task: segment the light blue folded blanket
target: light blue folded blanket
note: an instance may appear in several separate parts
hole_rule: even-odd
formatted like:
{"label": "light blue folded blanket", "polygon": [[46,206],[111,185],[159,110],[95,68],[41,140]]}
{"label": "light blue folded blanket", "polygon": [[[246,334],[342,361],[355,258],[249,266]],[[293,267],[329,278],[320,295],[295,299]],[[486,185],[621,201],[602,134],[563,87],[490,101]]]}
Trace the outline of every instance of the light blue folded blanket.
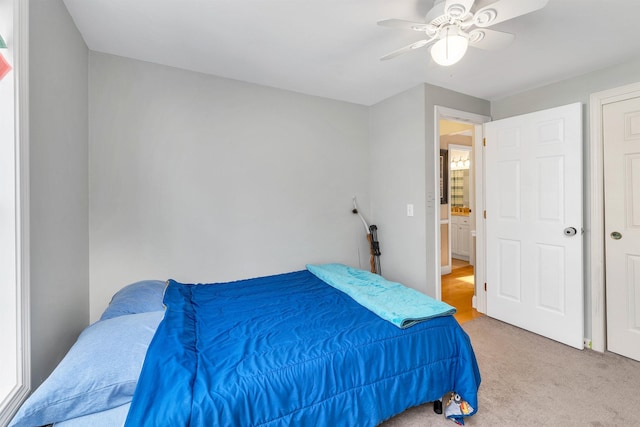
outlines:
{"label": "light blue folded blanket", "polygon": [[378,275],[362,270],[339,264],[310,265],[310,264],[306,266],[309,271],[317,277],[333,287],[347,294],[357,302],[382,318],[392,323],[399,328],[407,328],[419,322],[436,317],[454,314],[456,309],[449,305],[396,282],[389,281]]}

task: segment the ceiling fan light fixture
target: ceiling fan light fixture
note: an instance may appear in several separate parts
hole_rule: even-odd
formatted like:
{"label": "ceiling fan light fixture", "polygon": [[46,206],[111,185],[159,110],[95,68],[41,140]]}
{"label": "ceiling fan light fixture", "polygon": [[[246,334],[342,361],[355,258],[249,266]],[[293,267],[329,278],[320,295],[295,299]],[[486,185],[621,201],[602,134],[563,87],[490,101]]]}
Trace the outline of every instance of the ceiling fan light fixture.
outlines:
{"label": "ceiling fan light fixture", "polygon": [[431,56],[436,63],[442,66],[449,66],[459,62],[466,53],[469,43],[468,38],[461,34],[455,26],[449,26],[443,29],[444,36],[433,45],[431,49]]}

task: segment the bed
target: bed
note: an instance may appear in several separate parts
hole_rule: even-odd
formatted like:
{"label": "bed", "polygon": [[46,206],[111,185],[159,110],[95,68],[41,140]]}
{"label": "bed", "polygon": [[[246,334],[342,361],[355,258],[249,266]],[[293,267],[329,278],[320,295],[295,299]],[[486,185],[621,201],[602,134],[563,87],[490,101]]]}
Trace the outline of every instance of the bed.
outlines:
{"label": "bed", "polygon": [[370,273],[339,264],[327,264],[293,272],[226,283],[206,284],[182,284],[173,280],[136,282],[117,292],[100,320],[87,328],[54,372],[28,399],[11,422],[9,427],[32,427],[52,424],[56,427],[173,426],[230,425],[275,426],[294,425],[375,426],[406,409],[451,395],[445,402],[445,416],[461,424],[477,411],[477,398],[480,376],[470,340],[451,314],[453,308],[413,290]]}

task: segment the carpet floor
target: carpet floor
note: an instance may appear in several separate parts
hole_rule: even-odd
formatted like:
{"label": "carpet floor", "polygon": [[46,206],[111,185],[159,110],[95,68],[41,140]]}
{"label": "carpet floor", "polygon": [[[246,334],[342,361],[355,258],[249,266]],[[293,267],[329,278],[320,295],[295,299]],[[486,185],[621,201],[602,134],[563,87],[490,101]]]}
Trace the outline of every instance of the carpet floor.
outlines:
{"label": "carpet floor", "polygon": [[[463,324],[463,329],[469,334],[478,360],[482,381],[479,391],[479,411],[464,422],[468,426],[640,426],[640,363],[609,352],[601,353],[588,350],[578,350],[504,323],[484,316]],[[410,409],[383,423],[382,427],[455,426],[453,422],[433,412],[433,407],[431,403]]]}

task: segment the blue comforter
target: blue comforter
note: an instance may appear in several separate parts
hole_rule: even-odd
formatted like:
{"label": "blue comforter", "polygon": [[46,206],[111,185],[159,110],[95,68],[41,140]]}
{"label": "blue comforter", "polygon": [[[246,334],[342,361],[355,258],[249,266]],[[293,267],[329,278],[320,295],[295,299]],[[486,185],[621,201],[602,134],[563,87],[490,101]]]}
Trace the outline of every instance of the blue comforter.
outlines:
{"label": "blue comforter", "polygon": [[364,308],[347,295],[332,287],[305,270],[273,276],[222,284],[200,285],[185,285],[170,281],[165,293],[166,314],[150,344],[126,424],[131,426],[373,426],[410,407],[438,399],[452,390],[459,394],[476,411],[480,376],[469,338],[452,316],[438,317],[402,330]]}

